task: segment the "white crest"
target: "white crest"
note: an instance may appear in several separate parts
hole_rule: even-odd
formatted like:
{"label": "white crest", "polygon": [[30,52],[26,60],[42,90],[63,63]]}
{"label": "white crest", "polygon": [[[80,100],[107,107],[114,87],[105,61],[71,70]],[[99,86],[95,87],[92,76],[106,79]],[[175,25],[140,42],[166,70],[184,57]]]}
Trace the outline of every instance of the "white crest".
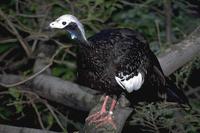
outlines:
{"label": "white crest", "polygon": [[76,23],[78,27],[81,32],[81,33],[85,40],[87,40],[85,34],[84,28],[83,26],[78,19],[74,16],[69,14],[64,14],[66,15],[63,15],[58,18],[54,21],[49,24],[50,27],[53,28],[62,29],[66,27],[66,26],[72,22]]}
{"label": "white crest", "polygon": [[[134,76],[130,78],[131,74],[129,75],[123,75],[123,73],[121,73],[120,72],[120,77],[116,77],[118,76],[115,76],[115,79],[120,86],[124,89],[130,93],[134,90],[136,91],[140,89],[144,81],[144,80],[141,73],[137,73],[139,74],[136,76]],[[120,78],[121,76],[123,77],[121,78]]]}

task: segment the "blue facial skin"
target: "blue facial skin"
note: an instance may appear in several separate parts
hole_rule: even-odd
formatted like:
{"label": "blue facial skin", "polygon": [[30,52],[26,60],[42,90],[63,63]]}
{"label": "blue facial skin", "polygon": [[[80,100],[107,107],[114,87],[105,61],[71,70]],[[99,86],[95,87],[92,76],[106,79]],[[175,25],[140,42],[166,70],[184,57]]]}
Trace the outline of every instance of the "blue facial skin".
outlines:
{"label": "blue facial skin", "polygon": [[76,38],[75,34],[71,34],[71,38],[72,40],[76,39]]}
{"label": "blue facial skin", "polygon": [[69,29],[71,30],[67,29],[67,31],[70,37],[69,37],[71,41],[75,43],[76,44],[78,44],[82,42],[83,41],[82,38],[83,40],[81,33],[79,33],[79,29],[75,30],[73,30]]}
{"label": "blue facial skin", "polygon": [[68,30],[68,31],[70,34],[72,40],[76,40],[77,38],[76,32],[74,31],[72,31]]}
{"label": "blue facial skin", "polygon": [[87,43],[82,34],[80,30],[76,24],[72,22],[73,23],[68,24],[65,28],[66,31],[70,34],[71,40],[77,43]]}

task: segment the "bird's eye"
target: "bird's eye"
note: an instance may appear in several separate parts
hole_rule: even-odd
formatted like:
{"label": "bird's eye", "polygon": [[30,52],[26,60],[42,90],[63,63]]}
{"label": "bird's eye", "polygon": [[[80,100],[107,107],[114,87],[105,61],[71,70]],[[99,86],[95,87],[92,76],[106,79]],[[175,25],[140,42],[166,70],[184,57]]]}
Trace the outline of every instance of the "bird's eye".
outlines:
{"label": "bird's eye", "polygon": [[66,25],[66,22],[62,22],[63,25]]}

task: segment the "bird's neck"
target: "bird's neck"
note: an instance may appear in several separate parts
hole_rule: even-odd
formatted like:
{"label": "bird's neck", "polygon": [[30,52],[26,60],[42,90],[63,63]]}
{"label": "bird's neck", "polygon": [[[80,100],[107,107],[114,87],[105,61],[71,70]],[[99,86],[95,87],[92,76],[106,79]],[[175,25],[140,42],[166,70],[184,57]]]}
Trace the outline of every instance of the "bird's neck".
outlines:
{"label": "bird's neck", "polygon": [[86,40],[83,40],[80,42],[81,46],[86,47],[91,47],[92,46],[90,41]]}
{"label": "bird's neck", "polygon": [[80,31],[81,30],[77,27],[73,28],[68,28],[70,27],[66,28],[66,30],[69,34],[70,32],[71,40],[73,40],[75,43],[87,46],[91,45],[90,44],[90,43],[87,39],[84,33]]}

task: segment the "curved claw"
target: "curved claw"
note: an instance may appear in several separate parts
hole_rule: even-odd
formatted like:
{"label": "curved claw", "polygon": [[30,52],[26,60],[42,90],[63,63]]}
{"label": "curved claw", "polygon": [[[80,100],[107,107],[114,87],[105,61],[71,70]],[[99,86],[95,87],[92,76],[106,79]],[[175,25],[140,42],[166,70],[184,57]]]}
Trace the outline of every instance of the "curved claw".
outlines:
{"label": "curved claw", "polygon": [[97,126],[95,127],[99,127],[105,124],[105,125],[108,124],[113,125],[111,126],[115,129],[117,129],[117,128],[114,122],[112,117],[113,115],[113,110],[116,104],[116,100],[113,99],[111,106],[109,111],[106,111],[106,106],[109,96],[106,96],[103,103],[101,110],[101,111],[95,113],[91,115],[86,118],[86,122],[88,122],[88,126],[89,125],[93,123]]}
{"label": "curved claw", "polygon": [[113,120],[112,115],[109,114],[109,115],[103,118],[96,121],[96,123],[99,123],[95,126],[98,127],[99,127],[105,124],[111,124],[114,129],[117,129],[116,125]]}

